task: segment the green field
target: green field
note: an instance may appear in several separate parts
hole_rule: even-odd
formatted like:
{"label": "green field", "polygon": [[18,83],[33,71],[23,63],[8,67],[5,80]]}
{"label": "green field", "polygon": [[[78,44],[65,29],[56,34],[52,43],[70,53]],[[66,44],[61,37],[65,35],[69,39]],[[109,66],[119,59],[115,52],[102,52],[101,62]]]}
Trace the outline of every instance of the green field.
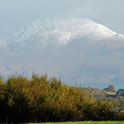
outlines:
{"label": "green field", "polygon": [[[70,122],[56,123],[39,123],[42,124],[124,124],[124,121],[102,121],[98,122],[94,121],[95,122],[88,121],[86,122]],[[29,124],[33,124],[35,123],[31,123]]]}

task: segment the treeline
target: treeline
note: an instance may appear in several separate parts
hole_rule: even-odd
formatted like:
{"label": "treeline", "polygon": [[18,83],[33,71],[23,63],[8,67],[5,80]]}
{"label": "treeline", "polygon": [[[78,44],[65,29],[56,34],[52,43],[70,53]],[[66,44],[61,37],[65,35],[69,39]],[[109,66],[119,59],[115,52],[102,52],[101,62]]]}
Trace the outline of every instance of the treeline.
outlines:
{"label": "treeline", "polygon": [[2,81],[4,80],[0,79],[0,122],[3,123],[7,123],[14,122],[12,123],[31,122],[48,122],[73,121],[94,120],[123,120],[124,118],[124,104],[114,100],[110,100],[98,99],[96,100],[92,97],[88,97],[87,93],[82,91],[80,87],[74,87],[66,85],[60,80],[55,78],[50,78],[49,79],[47,75],[38,76],[40,75],[33,74],[31,79],[27,78],[23,76],[13,76],[9,77],[7,81]]}

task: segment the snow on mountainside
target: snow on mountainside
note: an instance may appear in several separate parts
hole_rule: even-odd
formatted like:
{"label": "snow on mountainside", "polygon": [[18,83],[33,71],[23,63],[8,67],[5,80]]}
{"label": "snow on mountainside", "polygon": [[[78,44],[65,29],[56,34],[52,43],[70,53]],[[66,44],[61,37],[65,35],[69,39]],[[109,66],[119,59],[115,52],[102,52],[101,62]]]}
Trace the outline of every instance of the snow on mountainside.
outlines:
{"label": "snow on mountainside", "polygon": [[46,42],[44,40],[48,41],[50,37],[51,38],[55,38],[53,39],[58,41],[59,43],[64,44],[68,42],[71,38],[75,38],[76,36],[83,35],[92,35],[102,37],[106,37],[118,34],[114,32],[104,26],[100,24],[98,24],[88,19],[71,19],[73,20],[67,19],[69,20],[59,19],[57,20],[55,19],[51,20],[47,20],[45,21],[39,20],[30,25],[25,27],[18,32],[13,36],[13,40],[16,41],[23,41],[28,39],[32,37],[37,35],[37,36],[41,37],[42,42]]}
{"label": "snow on mountainside", "polygon": [[45,72],[52,76],[56,76],[62,78],[66,82],[72,83],[79,82],[83,82],[83,85],[104,86],[104,83],[110,84],[115,83],[114,85],[122,86],[122,82],[124,81],[124,63],[123,65],[124,57],[124,36],[115,32],[100,24],[98,24],[88,19],[50,19],[46,20],[39,20],[30,25],[25,27],[11,37],[4,41],[0,41],[0,58],[1,56],[0,67],[1,73],[5,73],[5,74],[14,72],[18,72],[28,74],[32,72],[32,71],[40,73],[40,72],[45,73]]}

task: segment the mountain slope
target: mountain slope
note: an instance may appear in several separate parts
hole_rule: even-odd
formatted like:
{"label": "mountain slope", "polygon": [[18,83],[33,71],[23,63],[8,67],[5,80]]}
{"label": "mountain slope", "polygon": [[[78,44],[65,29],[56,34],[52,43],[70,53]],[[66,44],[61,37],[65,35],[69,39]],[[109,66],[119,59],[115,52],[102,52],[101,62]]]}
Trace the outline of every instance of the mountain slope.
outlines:
{"label": "mountain slope", "polygon": [[98,24],[88,19],[53,19],[49,20],[44,20],[46,21],[39,20],[30,25],[25,27],[18,32],[13,35],[12,37],[7,40],[0,42],[0,58],[1,56],[0,66],[1,72],[6,74],[9,73],[16,72],[28,74],[33,72],[43,73],[47,73],[51,76],[56,76],[62,78],[64,81],[72,84],[77,82],[87,86],[88,85],[93,86],[104,87],[105,83],[109,84],[114,83],[114,85],[119,87],[123,86],[122,82],[124,81],[124,63],[123,65],[124,57],[124,36],[115,32],[100,24]]}

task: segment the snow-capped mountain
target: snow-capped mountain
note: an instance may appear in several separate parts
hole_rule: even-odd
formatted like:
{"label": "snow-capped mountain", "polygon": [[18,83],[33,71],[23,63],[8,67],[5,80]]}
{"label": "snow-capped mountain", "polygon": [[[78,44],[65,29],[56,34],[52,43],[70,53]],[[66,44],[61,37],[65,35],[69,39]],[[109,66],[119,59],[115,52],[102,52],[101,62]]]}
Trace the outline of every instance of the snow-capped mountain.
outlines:
{"label": "snow-capped mountain", "polygon": [[72,83],[76,83],[78,82],[84,85],[104,86],[106,82],[108,86],[108,84],[114,83],[119,86],[123,86],[122,82],[124,81],[124,36],[115,32],[100,24],[94,22],[88,19],[50,19],[46,20],[39,20],[30,25],[25,27],[18,32],[17,32],[11,37],[4,41],[0,41],[0,58],[1,56],[0,67],[1,73],[7,74],[8,73],[16,72],[28,74],[34,72],[43,73],[47,73],[52,76],[61,77],[65,82]]}
{"label": "snow-capped mountain", "polygon": [[[25,27],[18,32],[14,34],[14,36],[8,40],[13,40],[17,42],[22,42],[29,39],[35,37],[36,39],[36,36],[40,38],[40,40],[42,43],[46,43],[50,41],[53,42],[55,42],[55,41],[59,44],[65,44],[72,39],[77,38],[77,36],[91,35],[95,37],[96,38],[103,38],[107,37],[118,34],[116,33],[111,30],[100,24],[98,24],[88,19],[66,19],[68,20],[60,19],[51,19],[53,20],[49,20],[41,21],[43,20],[38,20],[32,24],[28,26]],[[53,41],[51,40],[52,37],[55,40]],[[4,45],[5,47],[5,42]],[[99,37],[96,37],[97,36]]]}

